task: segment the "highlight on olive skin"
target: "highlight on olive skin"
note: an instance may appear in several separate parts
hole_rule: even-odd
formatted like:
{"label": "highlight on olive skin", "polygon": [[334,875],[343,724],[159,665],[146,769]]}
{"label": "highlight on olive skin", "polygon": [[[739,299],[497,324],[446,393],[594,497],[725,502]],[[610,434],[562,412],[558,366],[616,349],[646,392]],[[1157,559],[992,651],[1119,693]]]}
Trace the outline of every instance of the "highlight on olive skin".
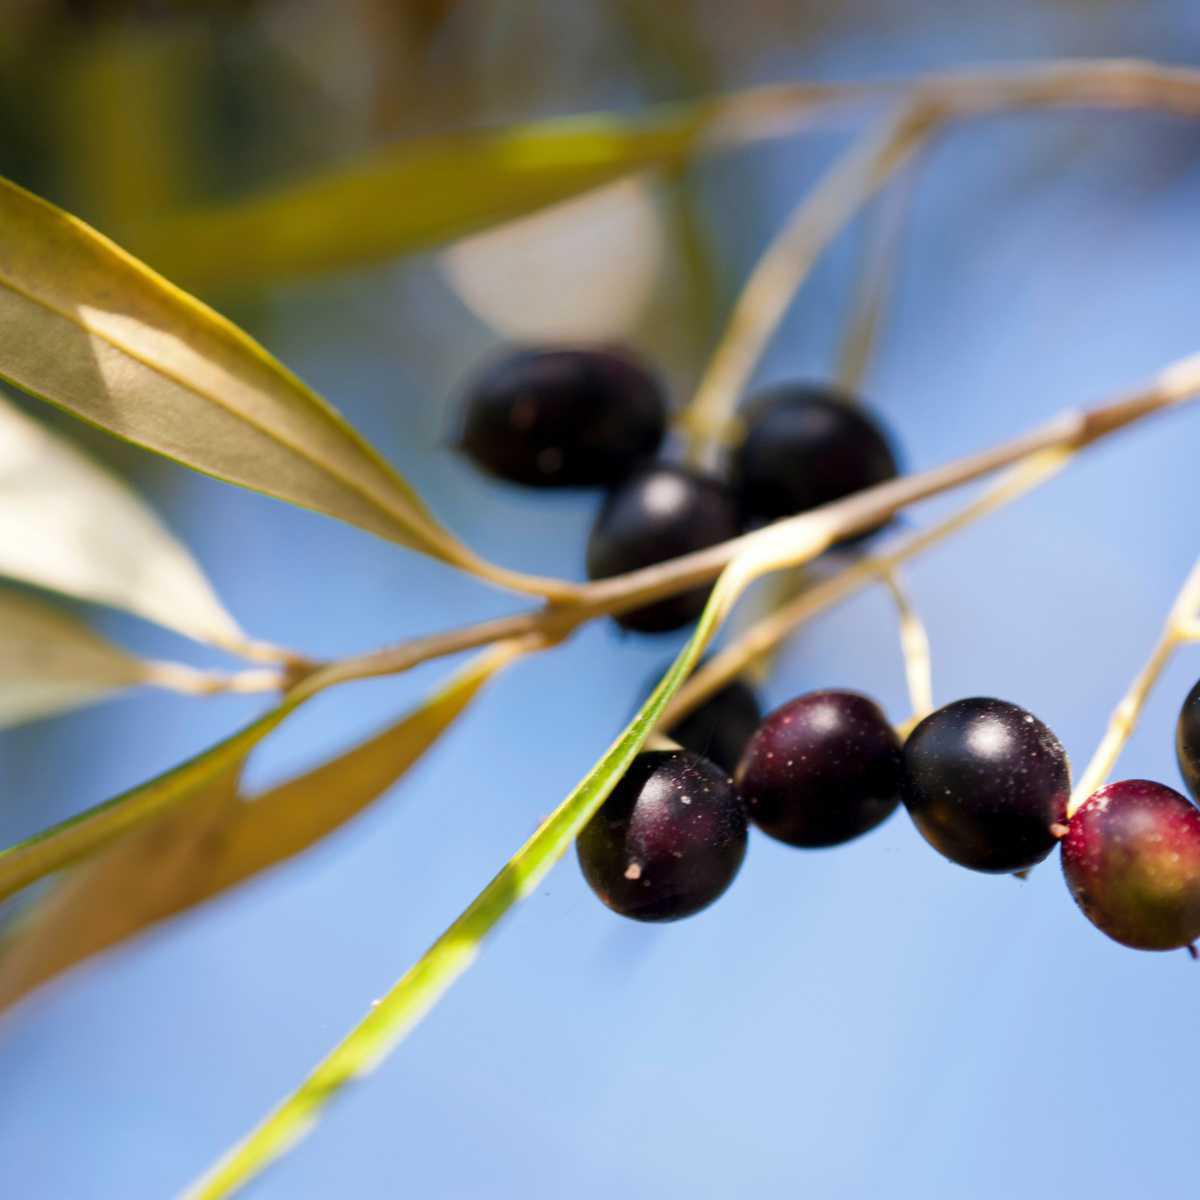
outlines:
{"label": "highlight on olive skin", "polygon": [[770,713],[747,745],[734,777],[752,821],[771,837],[798,847],[826,847],[843,843],[864,834],[884,821],[899,806],[902,786],[901,742],[880,707],[867,697],[851,691],[826,690],[800,696]]}
{"label": "highlight on olive skin", "polygon": [[[679,466],[661,463],[643,468],[609,495],[596,518],[587,547],[587,574],[593,580],[623,574],[726,541],[738,534],[736,509],[732,497],[720,481]],[[618,623],[628,629],[650,633],[670,631],[691,623],[700,615],[711,589],[707,583],[617,616]]]}
{"label": "highlight on olive skin", "polygon": [[1200,810],[1193,801],[1163,784],[1137,779],[1112,783],[1091,795],[1072,818],[1062,842],[1062,868],[1069,890],[1088,919],[1109,937],[1130,948],[1162,951],[1191,946],[1200,936]]}
{"label": "highlight on olive skin", "polygon": [[1184,701],[1177,721],[1175,746],[1178,765],[1188,791],[1194,799],[1200,799],[1200,680],[1191,689]]}
{"label": "highlight on olive skin", "polygon": [[849,395],[831,386],[792,382],[772,387],[749,400],[746,411],[746,436],[733,455],[732,476],[744,524],[751,527],[807,511],[894,478],[899,473],[895,452],[882,426]]}
{"label": "highlight on olive skin", "polygon": [[742,866],[747,844],[747,821],[742,803],[725,773],[708,760],[689,751],[649,751],[640,754],[577,839],[577,853],[584,878],[603,903],[620,915],[647,922],[673,921],[701,911],[725,892]]}
{"label": "highlight on olive skin", "polygon": [[488,364],[469,385],[465,400],[460,447],[478,466],[496,477],[522,485],[545,488],[611,486],[654,455],[665,436],[668,414],[667,396],[657,378],[628,352],[607,348],[519,348]]}
{"label": "highlight on olive skin", "polygon": [[1046,858],[1056,843],[1055,827],[1065,822],[1070,789],[1069,761],[1058,739],[1040,720],[1017,705],[991,698],[970,698],[954,702],[930,714],[915,727],[904,746],[904,802],[919,831],[934,848],[957,864],[983,872],[1003,873],[1023,871]]}

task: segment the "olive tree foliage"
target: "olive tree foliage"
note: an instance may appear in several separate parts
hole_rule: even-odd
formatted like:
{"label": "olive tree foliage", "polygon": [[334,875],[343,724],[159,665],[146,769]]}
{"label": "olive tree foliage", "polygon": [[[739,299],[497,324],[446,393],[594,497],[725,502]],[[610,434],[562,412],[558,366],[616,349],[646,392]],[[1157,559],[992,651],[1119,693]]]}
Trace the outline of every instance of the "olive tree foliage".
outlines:
{"label": "olive tree foliage", "polygon": [[[10,725],[143,686],[196,696],[255,691],[271,698],[264,715],[174,769],[0,851],[0,899],[53,877],[8,927],[0,953],[0,1003],[11,1004],[83,960],[300,854],[391,789],[497,673],[559,644],[585,623],[703,583],[715,586],[689,640],[633,718],[574,789],[310,1077],[193,1188],[194,1197],[228,1196],[299,1139],[342,1088],[381,1060],[471,964],[502,917],[537,888],[646,743],[825,607],[879,582],[895,594],[915,717],[929,710],[928,645],[896,574],[904,562],[1051,477],[1096,441],[1200,393],[1200,356],[1169,365],[1141,388],[918,475],[909,475],[690,555],[592,584],[524,575],[487,559],[446,527],[376,448],[254,339],[181,287],[234,288],[368,263],[475,233],[646,171],[664,171],[848,111],[864,126],[763,253],[731,312],[694,396],[677,418],[694,462],[716,455],[754,367],[818,254],[949,125],[994,111],[1062,107],[1152,109],[1200,118],[1200,73],[1137,63],[1064,62],[991,74],[953,74],[888,85],[785,84],[649,110],[634,118],[597,114],[401,143],[326,174],[224,206],[179,212],[128,232],[128,250],[16,184],[0,181],[0,377],[30,395],[179,465],[355,526],[529,600],[518,613],[326,662],[272,643],[270,630],[243,631],[195,560],[129,486],[8,402],[0,400],[0,573],[25,587],[0,590],[0,721]],[[241,771],[254,748],[316,694],[470,649],[476,653],[412,712],[322,765],[255,796],[241,787]],[[701,655],[751,581],[799,565],[920,500],[999,471],[998,480],[965,508],[787,596],[700,666]],[[221,672],[139,658],[93,631],[54,596],[122,609],[243,660],[240,668]],[[1106,778],[1158,673],[1177,645],[1195,637],[1199,583],[1193,578],[1079,786],[1076,803]],[[904,223],[890,219],[867,268],[842,367],[847,380],[860,374],[886,289],[887,262]]]}

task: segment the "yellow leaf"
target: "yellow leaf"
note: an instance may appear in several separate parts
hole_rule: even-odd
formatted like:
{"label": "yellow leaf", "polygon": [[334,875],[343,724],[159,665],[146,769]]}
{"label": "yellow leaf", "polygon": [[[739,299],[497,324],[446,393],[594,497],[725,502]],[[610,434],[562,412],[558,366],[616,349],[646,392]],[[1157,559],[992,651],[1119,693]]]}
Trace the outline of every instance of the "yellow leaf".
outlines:
{"label": "yellow leaf", "polygon": [[85,704],[111,692],[154,681],[156,666],[138,660],[89,629],[85,624],[37,599],[6,589],[0,589],[0,728]]}
{"label": "yellow leaf", "polygon": [[[0,180],[0,376],[100,427],[200,471],[336,517],[516,588],[530,583],[480,561],[436,522],[411,487],[328,405],[242,331],[138,262],[84,223],[9,182]],[[231,245],[224,251],[234,257],[250,248]]]}
{"label": "yellow leaf", "polygon": [[476,656],[442,688],[395,724],[343,754],[244,803],[231,828],[213,888],[214,892],[298,853],[327,836],[390,788],[434,743],[470,703],[484,684],[521,651],[515,643],[505,643]]}
{"label": "yellow leaf", "polygon": [[0,899],[4,899],[32,883],[95,854],[128,835],[186,804],[188,800],[234,766],[243,761],[252,748],[275,728],[311,693],[294,693],[281,704],[212,747],[167,772],[108,801],[88,809],[0,852]]}
{"label": "yellow leaf", "polygon": [[94,859],[70,871],[15,924],[0,947],[0,1009],[15,1002],[47,980],[157,922],[212,897],[267,868],[290,859],[340,827],[393,786],[459,716],[483,685],[520,651],[511,643],[481,653],[424,703],[385,730],[327,762],[253,798],[238,798],[236,784],[244,760],[238,759],[195,789],[177,810],[126,837]]}
{"label": "yellow leaf", "polygon": [[628,339],[638,327],[668,265],[669,237],[661,200],[650,176],[632,176],[459,241],[442,254],[441,264],[452,285],[468,307],[500,333],[515,340]]}
{"label": "yellow leaf", "polygon": [[191,556],[129,488],[76,449],[0,397],[0,574],[81,598],[118,607],[205,642],[237,649],[246,639]]}
{"label": "yellow leaf", "polygon": [[197,902],[204,895],[219,861],[224,833],[237,802],[237,783],[243,762],[239,759],[195,792],[184,807],[124,839],[93,860],[69,872],[13,923],[0,944],[0,1008],[9,1006],[46,981],[147,926]]}
{"label": "yellow leaf", "polygon": [[664,109],[639,119],[598,116],[559,118],[501,130],[471,132],[410,141],[382,150],[361,161],[227,206],[173,215],[132,234],[132,243],[142,256],[172,276],[201,289],[261,283],[366,264],[453,239],[592,189],[641,168],[678,164],[688,155],[714,111],[710,104]]}

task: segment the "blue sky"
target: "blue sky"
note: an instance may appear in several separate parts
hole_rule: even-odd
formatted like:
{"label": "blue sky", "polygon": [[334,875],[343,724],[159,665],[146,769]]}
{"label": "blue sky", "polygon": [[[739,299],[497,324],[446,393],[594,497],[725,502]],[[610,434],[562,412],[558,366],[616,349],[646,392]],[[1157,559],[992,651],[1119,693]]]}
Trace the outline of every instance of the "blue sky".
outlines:
{"label": "blue sky", "polygon": [[[1193,1088],[1200,1052],[1189,1018],[1200,975],[1184,954],[1135,954],[1103,939],[1074,908],[1052,859],[1024,883],[966,872],[937,857],[899,813],[878,831],[838,851],[800,852],[755,835],[740,880],[699,919],[659,929],[621,921],[594,901],[569,858],[497,935],[476,967],[389,1062],[337,1105],[310,1140],[256,1187],[263,1200],[414,1195],[468,1200],[805,1194],[826,1200],[1170,1195],[1190,1187],[1197,1166]],[[302,861],[75,975],[0,1026],[0,1195],[138,1200],[171,1195],[285,1094],[446,925],[595,759],[675,640],[627,638],[600,624],[497,681],[410,779],[365,818]],[[1197,350],[1200,184],[1194,127],[1151,116],[1076,115],[1007,117],[947,136],[920,177],[895,300],[867,391],[918,470],[1139,383],[1167,362]],[[1031,708],[1056,731],[1080,771],[1196,554],[1198,410],[1164,418],[1090,453],[1055,482],[916,563],[909,580],[931,634],[937,699],[991,693]],[[508,602],[432,564],[329,521],[178,471],[155,476],[155,497],[252,632],[321,653],[347,652],[503,610]],[[415,344],[359,324],[361,312],[417,291],[434,277],[419,265],[401,282],[386,272],[282,297],[260,336],[335,401],[404,469],[457,531],[504,563],[577,575],[593,499],[532,496],[492,485],[428,444],[434,427]],[[0,744],[1,827],[7,841],[142,780],[211,742],[259,709],[255,699],[196,702],[136,698],[7,736]],[[928,24],[831,40],[754,76],[832,78],[1063,53],[1143,54],[1194,62],[1200,38],[1186,3],[1155,5],[1155,22],[1085,5],[1048,18],[1019,4],[929,7]],[[771,706],[814,686],[850,686],[874,695],[898,721],[907,715],[894,617],[883,594],[868,593],[816,621],[789,646],[764,694]],[[322,698],[281,730],[251,766],[256,782],[295,770],[391,718],[441,676],[436,665]],[[758,152],[739,166],[738,230],[725,249],[732,281],[837,147],[830,137]],[[797,302],[760,372],[763,380],[828,372],[854,256],[839,245]],[[1178,785],[1171,734],[1178,705],[1200,672],[1200,650],[1187,650],[1168,672],[1117,772]],[[180,653],[178,643],[135,623],[105,617],[106,627],[152,653]],[[708,169],[714,224],[735,219],[719,164]],[[938,500],[913,515],[924,522],[949,507]]]}

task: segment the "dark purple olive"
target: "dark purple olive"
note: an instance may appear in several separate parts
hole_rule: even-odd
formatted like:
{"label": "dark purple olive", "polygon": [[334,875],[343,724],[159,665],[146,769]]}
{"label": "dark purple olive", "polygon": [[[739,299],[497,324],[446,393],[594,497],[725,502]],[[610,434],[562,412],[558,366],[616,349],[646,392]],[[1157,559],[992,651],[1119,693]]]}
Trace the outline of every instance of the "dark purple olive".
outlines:
{"label": "dark purple olive", "polygon": [[802,695],[769,714],[748,744],[735,774],[735,783],[754,823],[774,838],[798,847],[826,847],[849,841],[882,823],[900,804],[901,778],[901,743],[883,712],[871,699],[853,692],[828,690]]}
{"label": "dark purple olive", "polygon": [[1183,703],[1176,725],[1176,752],[1178,764],[1188,790],[1194,798],[1200,799],[1200,680],[1189,692]]}
{"label": "dark purple olive", "polygon": [[[732,774],[747,743],[762,719],[761,708],[755,691],[745,679],[735,678],[711,695],[664,733],[685,748],[708,758],[728,773]],[[665,662],[644,692],[647,696],[672,664]]]}
{"label": "dark purple olive", "polygon": [[[591,530],[587,551],[588,578],[600,579],[646,567],[728,540],[739,533],[735,506],[728,490],[718,481],[675,465],[659,464],[645,467],[609,494]],[[643,632],[665,632],[695,621],[705,605],[711,586],[705,584],[654,602],[616,617],[621,626]]]}
{"label": "dark purple olive", "polygon": [[668,409],[665,394],[659,382],[631,356],[612,349],[587,348],[519,349],[487,367],[468,388],[460,447],[483,469],[500,478],[524,485],[543,487],[610,486],[627,476],[636,466],[653,456],[665,435]]}
{"label": "dark purple olive", "polygon": [[614,912],[643,921],[672,921],[705,909],[727,889],[742,864],[747,844],[747,822],[742,803],[725,773],[704,757],[687,751],[651,751],[640,755],[577,839],[577,851],[583,875],[597,896]]}
{"label": "dark purple olive", "polygon": [[1062,866],[1067,885],[1084,914],[1105,934],[1128,947],[1147,950],[1167,950],[1189,946],[1200,937],[1200,810],[1192,801],[1165,785],[1145,780],[1128,780],[1107,785],[1089,797],[1071,819],[1062,842]]}
{"label": "dark purple olive", "polygon": [[751,400],[746,409],[747,435],[733,456],[732,473],[743,522],[750,527],[811,510],[897,476],[897,460],[886,434],[876,420],[850,397],[836,388],[808,383],[788,383],[772,387]]}
{"label": "dark purple olive", "polygon": [[956,701],[927,716],[911,733],[904,747],[904,801],[919,831],[932,846],[954,862],[979,871],[1000,873],[1021,871],[1045,859],[1057,841],[1052,827],[1064,822],[1070,787],[1068,756],[1053,733],[1036,717],[1016,705],[995,699],[975,698]]}

